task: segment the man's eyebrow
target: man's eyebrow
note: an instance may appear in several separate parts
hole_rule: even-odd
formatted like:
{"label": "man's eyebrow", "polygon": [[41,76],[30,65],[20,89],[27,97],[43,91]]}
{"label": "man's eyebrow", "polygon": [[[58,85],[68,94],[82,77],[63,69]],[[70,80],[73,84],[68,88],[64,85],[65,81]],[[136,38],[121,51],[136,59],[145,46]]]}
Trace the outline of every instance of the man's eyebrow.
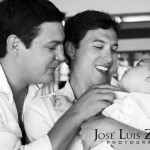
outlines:
{"label": "man's eyebrow", "polygon": [[47,43],[52,44],[59,44],[63,43],[64,39],[54,39],[52,40],[48,40]]}
{"label": "man's eyebrow", "polygon": [[51,41],[47,43],[49,44],[59,44],[63,42],[64,41],[53,40],[55,41]]}
{"label": "man's eyebrow", "polygon": [[105,41],[97,39],[96,39],[91,42],[98,42],[105,43]]}
{"label": "man's eyebrow", "polygon": [[64,43],[62,41],[58,41],[56,40],[54,41],[50,41],[44,44],[46,47],[52,46],[56,46]]}
{"label": "man's eyebrow", "polygon": [[[105,41],[97,39],[96,39],[91,42],[96,42],[107,43]],[[118,43],[114,43],[113,46],[117,46],[118,47],[119,46]]]}

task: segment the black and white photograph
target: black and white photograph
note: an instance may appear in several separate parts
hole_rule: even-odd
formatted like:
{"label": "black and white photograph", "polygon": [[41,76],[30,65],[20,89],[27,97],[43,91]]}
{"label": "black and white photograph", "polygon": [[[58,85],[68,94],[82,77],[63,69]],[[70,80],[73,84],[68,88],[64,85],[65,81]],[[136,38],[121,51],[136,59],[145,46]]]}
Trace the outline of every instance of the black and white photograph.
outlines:
{"label": "black and white photograph", "polygon": [[42,0],[0,0],[0,150],[150,150],[150,0]]}

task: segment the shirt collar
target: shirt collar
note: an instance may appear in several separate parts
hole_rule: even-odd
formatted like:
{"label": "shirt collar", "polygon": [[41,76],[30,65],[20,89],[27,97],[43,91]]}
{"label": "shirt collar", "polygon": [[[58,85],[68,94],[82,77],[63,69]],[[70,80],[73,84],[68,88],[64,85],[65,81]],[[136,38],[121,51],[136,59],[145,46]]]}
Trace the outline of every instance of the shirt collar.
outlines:
{"label": "shirt collar", "polygon": [[55,93],[57,94],[66,96],[70,102],[75,102],[75,96],[72,88],[69,82],[70,81],[67,81],[64,87],[64,88],[61,89],[57,92]]}
{"label": "shirt collar", "polygon": [[3,69],[1,65],[0,66],[0,92],[3,93],[7,94],[9,98],[10,102],[13,102],[13,95],[11,89],[9,85],[5,74]]}

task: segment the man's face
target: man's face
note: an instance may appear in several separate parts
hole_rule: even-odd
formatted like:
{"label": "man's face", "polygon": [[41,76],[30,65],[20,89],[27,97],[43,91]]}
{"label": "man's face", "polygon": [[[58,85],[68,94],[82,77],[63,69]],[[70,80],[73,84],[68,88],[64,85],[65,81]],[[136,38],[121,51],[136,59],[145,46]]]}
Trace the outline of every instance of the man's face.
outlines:
{"label": "man's face", "polygon": [[73,66],[75,73],[80,75],[83,80],[91,86],[95,84],[105,84],[109,81],[113,71],[115,65],[117,60],[116,56],[116,52],[118,47],[117,41],[118,43],[116,32],[111,28],[106,30],[99,28],[100,29],[90,30],[88,31],[85,36],[80,42],[79,47],[80,48],[76,49],[75,54],[73,61]]}
{"label": "man's face", "polygon": [[135,67],[128,69],[130,70],[125,71],[121,79],[121,84],[124,90],[128,92],[142,92],[143,87],[144,88],[148,88],[149,90],[150,84],[150,58],[146,59],[139,61]]}
{"label": "man's face", "polygon": [[30,48],[26,49],[24,45],[23,50],[20,54],[19,64],[21,69],[22,76],[24,77],[25,82],[30,82],[27,84],[38,83],[46,83],[52,81],[53,81],[54,75],[54,71],[57,66],[58,66],[60,61],[64,60],[63,49],[62,43],[64,39],[64,34],[62,24],[57,22],[46,22],[40,25],[40,30],[38,36],[34,39],[33,40],[31,45]]}

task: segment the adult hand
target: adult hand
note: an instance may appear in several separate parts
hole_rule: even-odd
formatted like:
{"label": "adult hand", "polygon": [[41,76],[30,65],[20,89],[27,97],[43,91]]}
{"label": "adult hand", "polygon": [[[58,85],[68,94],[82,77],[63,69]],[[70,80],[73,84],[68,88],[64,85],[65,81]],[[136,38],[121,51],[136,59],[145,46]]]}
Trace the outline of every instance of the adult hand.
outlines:
{"label": "adult hand", "polygon": [[120,129],[116,130],[112,127],[114,126],[110,126],[115,123],[116,127],[118,123],[118,122],[110,118],[108,118],[100,114],[90,119],[81,126],[80,134],[84,148],[84,150],[87,150],[100,144],[101,142],[106,141],[110,141],[119,138],[117,137],[119,130]]}
{"label": "adult hand", "polygon": [[102,111],[105,108],[112,104],[115,97],[114,91],[118,91],[119,89],[118,87],[110,85],[95,85],[89,89],[79,98],[75,104],[71,107],[72,111],[74,111],[78,114],[79,118],[83,122],[96,115]]}

